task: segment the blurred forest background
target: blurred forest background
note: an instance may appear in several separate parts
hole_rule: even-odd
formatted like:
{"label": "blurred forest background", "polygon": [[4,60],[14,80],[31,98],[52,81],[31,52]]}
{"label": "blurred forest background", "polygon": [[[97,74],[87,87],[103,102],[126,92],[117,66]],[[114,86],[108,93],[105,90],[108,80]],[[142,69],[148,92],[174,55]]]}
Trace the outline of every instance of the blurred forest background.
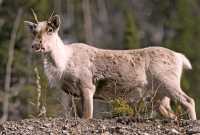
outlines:
{"label": "blurred forest background", "polygon": [[14,120],[24,118],[35,117],[36,111],[41,110],[39,115],[45,114],[52,117],[57,116],[64,115],[64,110],[68,112],[66,105],[62,106],[66,101],[64,93],[59,90],[49,88],[45,77],[43,73],[39,57],[33,54],[31,48],[31,36],[24,25],[23,20],[33,21],[31,10],[32,7],[37,14],[40,21],[48,18],[53,11],[57,14],[61,15],[62,23],[60,31],[60,35],[64,41],[69,43],[74,42],[83,42],[100,48],[121,49],[140,48],[150,46],[163,46],[185,54],[190,60],[193,66],[193,70],[185,73],[182,80],[182,85],[185,92],[195,99],[199,119],[200,117],[200,0],[0,0],[0,89],[0,115],[4,119]]}

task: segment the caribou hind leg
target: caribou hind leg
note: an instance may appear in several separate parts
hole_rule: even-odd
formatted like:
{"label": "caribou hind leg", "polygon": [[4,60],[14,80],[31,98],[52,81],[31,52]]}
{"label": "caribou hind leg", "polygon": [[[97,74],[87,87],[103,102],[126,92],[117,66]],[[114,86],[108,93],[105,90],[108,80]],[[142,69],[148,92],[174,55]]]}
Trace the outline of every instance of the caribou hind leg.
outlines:
{"label": "caribou hind leg", "polygon": [[165,96],[165,97],[162,98],[159,105],[159,110],[162,115],[167,118],[174,119],[176,119],[177,118],[172,109],[170,105],[170,98]]}
{"label": "caribou hind leg", "polygon": [[185,107],[187,109],[187,113],[188,113],[190,119],[192,120],[196,120],[196,116],[195,105],[194,99],[193,99],[184,93],[185,92],[181,89],[180,85],[180,81],[176,81],[179,79],[168,79],[170,80],[165,80],[164,86],[165,84],[166,91],[168,95],[166,96],[171,97],[169,98],[175,102],[177,101],[181,103],[183,107]]}
{"label": "caribou hind leg", "polygon": [[182,90],[181,88],[179,89],[175,92],[173,93],[175,94],[171,95],[174,100],[178,100],[187,110],[189,117],[191,120],[196,120],[196,116],[195,105],[194,99],[193,99],[185,94]]}

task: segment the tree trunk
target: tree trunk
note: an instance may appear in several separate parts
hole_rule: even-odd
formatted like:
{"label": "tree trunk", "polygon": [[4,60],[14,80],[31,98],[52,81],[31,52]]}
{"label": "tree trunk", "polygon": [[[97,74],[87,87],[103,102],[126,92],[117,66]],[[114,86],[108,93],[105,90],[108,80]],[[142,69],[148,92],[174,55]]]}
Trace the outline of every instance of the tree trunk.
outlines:
{"label": "tree trunk", "polygon": [[8,113],[9,99],[10,86],[11,80],[11,76],[12,66],[14,55],[14,50],[16,38],[17,32],[18,29],[21,21],[22,11],[22,9],[19,9],[17,15],[17,16],[14,23],[13,29],[11,35],[9,46],[8,55],[8,61],[6,67],[5,83],[4,87],[5,95],[4,93],[3,109],[3,116],[1,118],[0,123],[2,123],[6,121],[8,117]]}
{"label": "tree trunk", "polygon": [[83,1],[82,2],[82,6],[84,19],[84,23],[85,37],[87,43],[91,45],[94,45],[94,40],[92,25],[92,19],[90,7],[90,2],[89,0],[85,0]]}

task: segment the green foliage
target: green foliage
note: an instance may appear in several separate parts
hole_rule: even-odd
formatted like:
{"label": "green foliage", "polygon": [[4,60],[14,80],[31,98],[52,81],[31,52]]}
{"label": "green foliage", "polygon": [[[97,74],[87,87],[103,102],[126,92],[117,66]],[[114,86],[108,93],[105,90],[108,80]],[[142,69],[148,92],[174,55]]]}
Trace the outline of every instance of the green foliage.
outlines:
{"label": "green foliage", "polygon": [[125,100],[121,98],[116,98],[118,99],[115,99],[111,101],[112,109],[112,115],[115,116],[132,116],[138,118],[148,118],[157,117],[157,115],[154,115],[155,109],[154,103],[152,99],[152,101],[147,101],[143,98],[140,99],[140,100],[130,104],[125,101]]}
{"label": "green foliage", "polygon": [[120,98],[118,98],[116,99],[111,101],[112,106],[113,110],[112,115],[115,116],[133,116],[134,112],[134,110],[130,107],[126,101]]}
{"label": "green foliage", "polygon": [[124,45],[125,49],[130,49],[139,48],[140,44],[140,40],[138,30],[138,25],[137,27],[136,22],[134,16],[133,17],[132,12],[128,12],[127,10],[125,17],[125,22],[126,24],[124,34]]}
{"label": "green foliage", "polygon": [[176,31],[176,35],[173,39],[169,39],[171,40],[169,43],[169,47],[174,49],[177,50],[184,52],[187,54],[192,54],[193,52],[192,48],[190,45],[193,39],[194,33],[197,30],[195,29],[196,25],[195,24],[196,20],[193,16],[191,8],[192,8],[191,3],[190,1],[186,0],[177,0],[177,14],[174,18],[173,16],[168,23],[168,26]]}
{"label": "green foliage", "polygon": [[185,110],[178,101],[174,101],[176,102],[173,102],[171,106],[174,113],[177,117],[179,119],[188,119],[187,112]]}
{"label": "green foliage", "polygon": [[[39,11],[38,10],[39,14],[39,15],[43,16],[47,14],[49,10],[49,6],[50,4],[49,0],[41,0],[39,1],[38,2],[37,7]],[[42,19],[44,19],[43,17]],[[51,10],[51,12],[52,12],[52,11]]]}
{"label": "green foliage", "polygon": [[19,100],[20,100],[21,105],[23,108],[22,113],[23,113],[22,117],[26,118],[34,115],[35,111],[34,107],[33,109],[33,104],[31,103],[34,103],[34,98],[36,94],[35,87],[30,85],[25,85],[21,90],[17,97],[15,97]]}

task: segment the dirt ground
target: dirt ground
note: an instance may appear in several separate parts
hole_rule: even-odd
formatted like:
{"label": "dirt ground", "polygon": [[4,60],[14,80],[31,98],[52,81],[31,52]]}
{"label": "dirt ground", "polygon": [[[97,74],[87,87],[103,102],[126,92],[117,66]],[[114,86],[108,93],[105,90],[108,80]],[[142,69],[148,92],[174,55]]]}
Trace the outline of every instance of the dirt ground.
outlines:
{"label": "dirt ground", "polygon": [[98,134],[103,135],[118,135],[116,134],[125,135],[158,135],[167,134],[171,135],[180,134],[196,135],[200,134],[200,121],[189,121],[183,120],[179,121],[165,120],[138,119],[126,117],[118,117],[120,118],[107,119],[101,120],[103,119],[93,119],[89,120],[79,119],[52,118],[38,119],[28,119],[17,121],[9,121],[0,126],[0,134],[3,135],[80,135],[78,134],[87,135],[94,135]]}

